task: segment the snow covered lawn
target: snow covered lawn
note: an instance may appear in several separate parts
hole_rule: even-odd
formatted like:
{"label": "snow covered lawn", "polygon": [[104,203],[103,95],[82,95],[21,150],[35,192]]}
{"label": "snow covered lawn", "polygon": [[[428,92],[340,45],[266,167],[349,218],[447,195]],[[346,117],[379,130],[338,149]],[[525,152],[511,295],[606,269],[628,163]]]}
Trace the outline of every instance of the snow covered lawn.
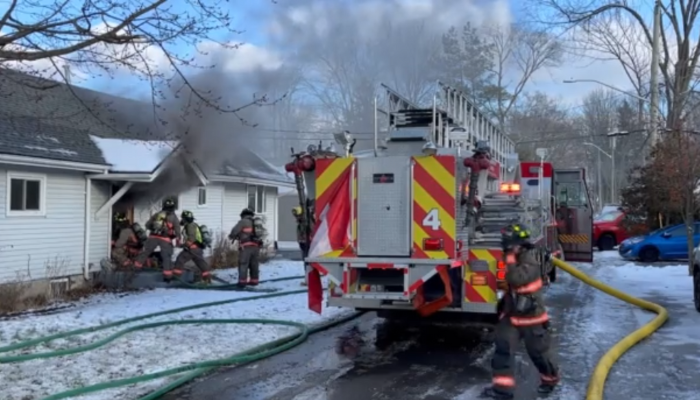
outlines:
{"label": "snow covered lawn", "polygon": [[[2,390],[2,400],[37,400],[66,390],[111,380],[137,376],[197,362],[229,356],[294,333],[295,328],[270,325],[184,325],[162,327],[128,334],[97,350],[58,358],[0,365],[0,386]],[[0,324],[0,346],[70,330],[105,324],[123,319],[196,304],[260,295],[260,293],[159,289],[132,295],[107,294],[95,296],[80,303],[69,311],[57,314],[4,321]],[[32,353],[58,350],[87,344],[133,325],[176,319],[222,319],[253,318],[291,320],[311,325],[346,316],[349,310],[334,308],[324,309],[322,317],[308,310],[306,293],[283,297],[222,305],[158,317],[50,343],[31,349]],[[109,390],[79,397],[82,400],[133,400],[159,387],[175,376],[127,388]],[[261,267],[261,279],[300,275],[303,268],[301,262],[283,262],[275,260]],[[301,290],[300,280],[293,280],[264,284],[260,288],[278,288],[284,290]],[[220,271],[223,279],[235,278],[234,271]]]}

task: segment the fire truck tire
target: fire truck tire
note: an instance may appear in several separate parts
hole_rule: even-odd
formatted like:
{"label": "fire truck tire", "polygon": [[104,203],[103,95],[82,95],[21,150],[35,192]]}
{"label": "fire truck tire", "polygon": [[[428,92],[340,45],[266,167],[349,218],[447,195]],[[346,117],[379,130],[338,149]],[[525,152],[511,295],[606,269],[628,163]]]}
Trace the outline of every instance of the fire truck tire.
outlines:
{"label": "fire truck tire", "polygon": [[693,277],[693,286],[694,300],[694,304],[696,311],[700,312],[700,269],[698,266],[694,266]]}
{"label": "fire truck tire", "polygon": [[668,321],[668,311],[660,305],[644,300],[637,298],[613,288],[588,276],[569,264],[558,259],[553,259],[554,264],[565,271],[586,284],[625,302],[658,314],[650,322],[638,329],[621,340],[608,350],[599,361],[591,376],[587,390],[586,400],[603,400],[604,390],[604,385],[608,375],[615,362],[627,351],[632,347],[653,333]]}
{"label": "fire truck tire", "polygon": [[614,235],[610,234],[603,234],[598,240],[597,246],[600,252],[601,251],[608,251],[613,250],[616,244],[617,244]]}
{"label": "fire truck tire", "polygon": [[[34,347],[40,344],[56,340],[74,337],[102,330],[109,329],[144,320],[179,313],[186,311],[258,299],[266,299],[294,294],[307,293],[306,289],[264,294],[189,306],[143,315],[106,324],[69,331],[32,339],[0,347],[0,364],[23,362],[23,361],[53,358],[90,351],[104,346],[123,336],[136,332],[160,327],[178,325],[233,324],[281,325],[296,328],[297,332],[273,341],[242,352],[225,357],[181,366],[157,372],[129,378],[102,382],[94,385],[79,387],[48,396],[42,400],[60,400],[78,397],[87,394],[141,383],[176,375],[186,374],[138,400],[157,400],[167,393],[221,366],[234,365],[239,366],[262,360],[290,349],[306,341],[310,335],[336,326],[358,317],[363,313],[356,313],[318,325],[310,326],[294,321],[258,319],[209,319],[189,320],[173,319],[130,326],[89,344],[50,352],[40,352],[21,354],[6,354]],[[295,279],[300,279],[304,276],[276,278],[265,282]]]}
{"label": "fire truck tire", "polygon": [[658,261],[660,255],[659,251],[656,247],[652,246],[647,246],[642,248],[639,252],[639,258],[641,262],[650,263]]}

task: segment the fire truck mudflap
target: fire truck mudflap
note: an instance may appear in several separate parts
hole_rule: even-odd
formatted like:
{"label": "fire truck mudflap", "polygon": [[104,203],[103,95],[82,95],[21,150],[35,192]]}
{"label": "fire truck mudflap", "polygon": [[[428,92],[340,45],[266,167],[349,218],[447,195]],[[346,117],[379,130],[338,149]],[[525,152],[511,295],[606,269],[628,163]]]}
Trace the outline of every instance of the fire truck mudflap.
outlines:
{"label": "fire truck mudflap", "polygon": [[[497,298],[496,290],[497,256],[487,251],[476,250],[470,253],[461,243],[467,243],[466,208],[459,205],[460,181],[457,177],[466,174],[466,169],[457,155],[433,155],[322,159],[316,161],[315,217],[317,223],[307,260],[312,268],[329,279],[328,305],[367,309],[390,309],[417,310],[423,317],[439,311],[495,313]],[[470,258],[475,262],[467,263]]]}

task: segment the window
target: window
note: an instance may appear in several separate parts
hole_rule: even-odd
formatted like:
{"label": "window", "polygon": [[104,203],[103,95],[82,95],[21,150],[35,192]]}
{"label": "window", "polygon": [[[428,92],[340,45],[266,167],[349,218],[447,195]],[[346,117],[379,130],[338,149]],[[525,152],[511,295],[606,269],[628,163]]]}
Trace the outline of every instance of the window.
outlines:
{"label": "window", "polygon": [[614,211],[610,212],[607,212],[602,214],[595,218],[595,221],[606,222],[610,222],[615,221],[618,217],[622,215],[622,212],[618,211]]}
{"label": "window", "polygon": [[248,208],[252,210],[257,213],[262,213],[266,212],[266,198],[265,187],[256,185],[248,185],[247,188],[248,204]]}
{"label": "window", "polygon": [[669,230],[665,232],[668,236],[669,237],[683,237],[687,236],[687,229],[685,225],[683,225]]}
{"label": "window", "polygon": [[557,196],[559,203],[564,204],[571,206],[588,206],[587,196],[584,189],[583,191],[581,182],[565,182],[563,183],[557,183]]}
{"label": "window", "polygon": [[20,174],[8,173],[8,180],[7,185],[8,189],[7,200],[7,215],[12,216],[41,216],[45,215],[45,190],[46,176],[35,174]]}
{"label": "window", "polygon": [[207,191],[206,187],[199,187],[198,190],[198,207],[202,207],[207,205]]}

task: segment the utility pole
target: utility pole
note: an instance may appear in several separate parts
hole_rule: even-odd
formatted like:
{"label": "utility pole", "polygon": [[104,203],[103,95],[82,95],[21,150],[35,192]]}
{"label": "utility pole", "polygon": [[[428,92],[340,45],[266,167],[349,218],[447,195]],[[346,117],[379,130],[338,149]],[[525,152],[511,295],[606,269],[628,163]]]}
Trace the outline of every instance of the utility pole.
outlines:
{"label": "utility pole", "polygon": [[604,197],[602,181],[602,168],[601,157],[601,153],[598,149],[597,154],[597,178],[598,196],[599,210],[602,210],[604,203],[603,197]]}
{"label": "utility pole", "polygon": [[616,136],[611,136],[611,162],[612,166],[611,177],[611,203],[616,204],[617,202],[616,174],[617,173],[616,168],[615,158],[616,144]]}
{"label": "utility pole", "polygon": [[650,144],[652,147],[658,142],[658,135],[657,124],[659,108],[659,95],[658,97],[659,85],[658,79],[659,71],[660,43],[661,9],[660,4],[660,0],[655,0],[654,5],[653,33],[652,44],[652,51],[650,89],[650,123],[649,130]]}

